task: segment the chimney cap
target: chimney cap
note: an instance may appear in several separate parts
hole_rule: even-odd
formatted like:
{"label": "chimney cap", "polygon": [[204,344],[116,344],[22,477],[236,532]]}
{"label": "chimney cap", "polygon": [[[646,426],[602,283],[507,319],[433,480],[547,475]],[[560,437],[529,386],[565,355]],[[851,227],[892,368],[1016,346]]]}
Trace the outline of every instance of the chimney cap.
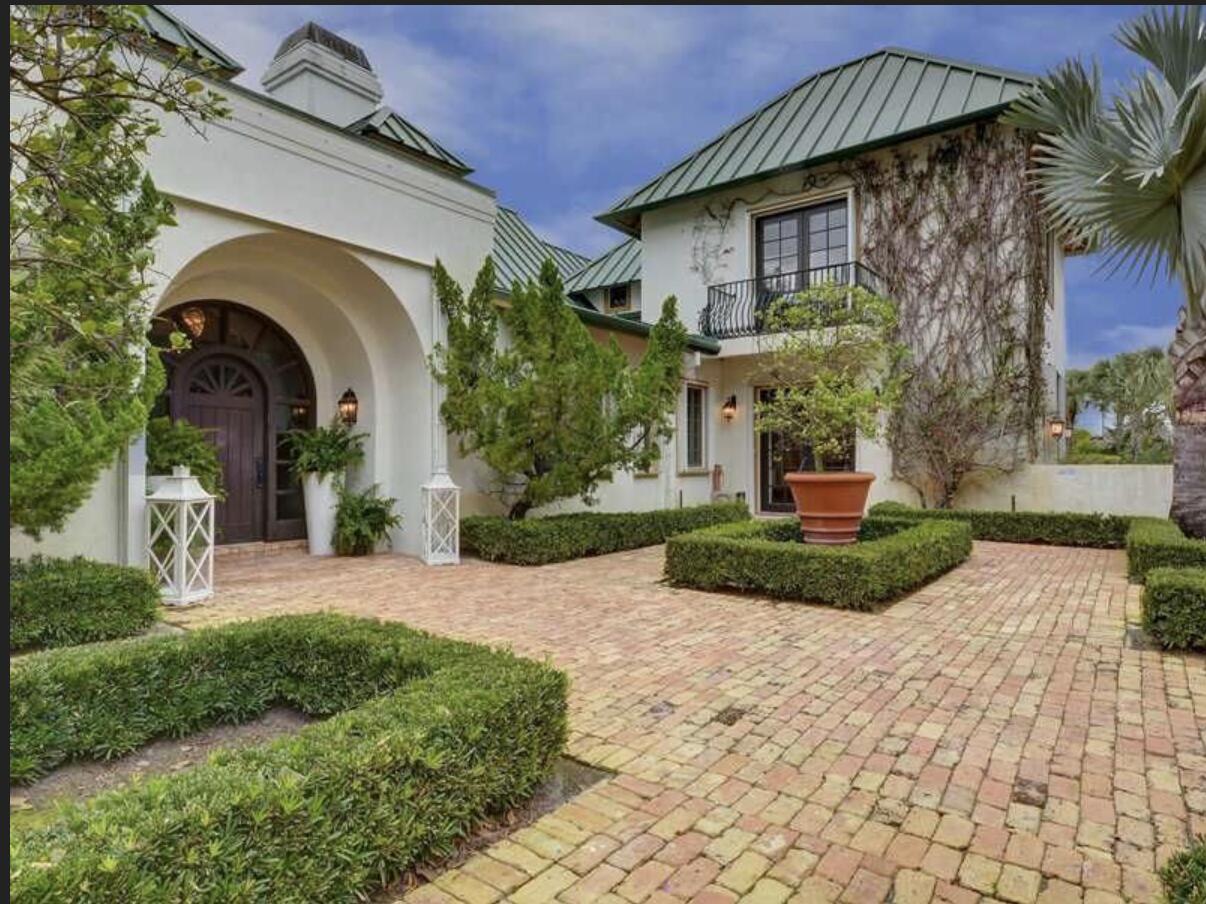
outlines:
{"label": "chimney cap", "polygon": [[310,20],[290,34],[283,40],[274,57],[276,61],[297,45],[309,41],[327,49],[349,62],[369,72],[373,71],[366,54],[360,47]]}

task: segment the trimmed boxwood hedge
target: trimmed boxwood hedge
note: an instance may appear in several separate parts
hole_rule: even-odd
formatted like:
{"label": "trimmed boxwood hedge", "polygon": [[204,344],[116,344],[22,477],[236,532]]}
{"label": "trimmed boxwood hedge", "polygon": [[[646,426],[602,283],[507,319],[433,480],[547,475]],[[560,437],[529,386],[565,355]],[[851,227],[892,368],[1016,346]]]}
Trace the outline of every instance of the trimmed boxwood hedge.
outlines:
{"label": "trimmed boxwood hedge", "polygon": [[138,783],[68,806],[45,827],[14,831],[10,837],[10,894],[13,901],[352,901],[397,879],[406,869],[449,851],[479,820],[522,802],[546,776],[566,737],[566,677],[551,667],[481,647],[434,638],[400,625],[325,615],[288,616],[190,633],[33,654],[10,672],[10,779],[28,780],[70,757],[113,757],[159,735],[181,736],[211,723],[244,721],[281,702],[329,719],[264,745],[218,753],[191,770]]}
{"label": "trimmed boxwood hedge", "polygon": [[1151,569],[1161,567],[1206,567],[1206,540],[1186,538],[1176,523],[1168,519],[1137,517],[1132,519],[1132,526],[1127,535],[1126,542],[1129,576],[1136,581],[1144,581],[1146,575]]}
{"label": "trimmed boxwood hedge", "polygon": [[1206,649],[1206,568],[1181,568],[1159,567],[1147,572],[1142,604],[1144,630],[1165,648],[1186,649]]}
{"label": "trimmed boxwood hedge", "polygon": [[920,509],[895,502],[881,502],[871,507],[869,514],[912,519],[955,519],[971,524],[974,539],[1006,542],[1104,548],[1124,547],[1131,517],[1093,513],[1049,512],[1015,512],[960,509]]}
{"label": "trimmed boxwood hedge", "polygon": [[666,546],[665,575],[673,584],[707,590],[726,588],[755,591],[776,597],[831,604],[840,608],[867,609],[914,589],[965,560],[971,552],[972,532],[968,524],[940,519],[921,521],[871,516],[864,520],[858,543],[847,546],[814,546],[801,543],[798,519],[782,519],[718,526],[671,538]]}
{"label": "trimmed boxwood hedge", "polygon": [[95,562],[82,558],[60,559],[35,556],[27,560],[10,559],[10,652],[38,647],[51,648],[124,637],[143,632],[158,619],[160,595],[154,581],[146,569]]}
{"label": "trimmed boxwood hedge", "polygon": [[485,560],[523,565],[539,565],[660,544],[672,536],[716,524],[748,520],[751,514],[744,502],[725,502],[673,509],[623,513],[579,512],[513,521],[502,517],[473,516],[462,519],[460,529],[463,548]]}

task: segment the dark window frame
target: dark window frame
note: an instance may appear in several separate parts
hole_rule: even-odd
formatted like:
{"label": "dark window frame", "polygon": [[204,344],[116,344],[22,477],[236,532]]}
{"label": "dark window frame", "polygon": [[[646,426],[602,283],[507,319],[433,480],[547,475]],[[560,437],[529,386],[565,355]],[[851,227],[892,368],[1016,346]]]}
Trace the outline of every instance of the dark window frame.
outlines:
{"label": "dark window frame", "polygon": [[[630,288],[628,284],[618,284],[607,287],[606,292],[607,306],[609,310],[620,308],[626,308],[630,306],[631,300]],[[617,291],[622,297],[622,301],[616,302]]]}
{"label": "dark window frame", "polygon": [[[682,470],[695,472],[706,470],[708,453],[707,430],[708,385],[701,383],[689,382],[684,384],[683,399],[683,445]],[[697,416],[698,422],[695,436],[693,438],[693,416]],[[691,397],[697,393],[697,402],[693,405]]]}
{"label": "dark window frame", "polygon": [[[755,277],[759,279],[776,276],[781,273],[794,273],[849,264],[852,259],[849,197],[843,196],[757,215],[754,226],[754,247]],[[812,229],[816,215],[825,214],[823,228]],[[812,258],[820,253],[825,256],[825,261],[814,265]],[[771,261],[778,263],[778,268],[768,273],[766,265]],[[840,211],[840,223],[835,223],[835,215]],[[840,249],[840,259],[835,259],[833,254]],[[785,266],[781,263],[795,259],[794,263]]]}

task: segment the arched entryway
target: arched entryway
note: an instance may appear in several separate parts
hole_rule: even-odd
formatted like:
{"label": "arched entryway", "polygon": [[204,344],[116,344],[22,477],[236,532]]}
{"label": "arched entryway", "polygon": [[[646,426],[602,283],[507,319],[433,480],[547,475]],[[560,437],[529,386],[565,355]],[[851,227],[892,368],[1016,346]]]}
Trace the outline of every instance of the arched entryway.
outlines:
{"label": "arched entryway", "polygon": [[[151,332],[152,341],[160,348],[169,379],[157,413],[183,419],[207,431],[217,447],[223,470],[226,498],[216,506],[217,542],[233,543],[302,538],[306,535],[301,487],[292,474],[286,431],[313,428],[315,420],[314,380],[301,349],[278,324],[257,311],[230,301],[187,302],[156,315]],[[175,330],[189,339],[186,351],[172,351],[170,337]]]}

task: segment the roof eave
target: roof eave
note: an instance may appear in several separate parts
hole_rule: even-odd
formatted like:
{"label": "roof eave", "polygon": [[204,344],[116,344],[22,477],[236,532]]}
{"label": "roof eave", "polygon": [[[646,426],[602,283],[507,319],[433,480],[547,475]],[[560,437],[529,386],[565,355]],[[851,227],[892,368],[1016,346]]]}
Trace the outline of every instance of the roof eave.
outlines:
{"label": "roof eave", "polygon": [[923,137],[962,127],[984,119],[996,118],[1011,105],[1009,101],[936,123],[893,134],[880,139],[737,179],[695,190],[650,203],[624,208],[614,208],[596,216],[595,220],[634,237],[640,238],[640,217],[646,212],[735,187],[780,176],[792,172],[824,165]]}
{"label": "roof eave", "polygon": [[[624,318],[574,306],[571,307],[584,323],[605,329],[648,338],[653,328],[651,324],[641,321]],[[719,341],[712,338],[689,333],[687,340],[688,349],[711,355],[718,355],[722,347]]]}

